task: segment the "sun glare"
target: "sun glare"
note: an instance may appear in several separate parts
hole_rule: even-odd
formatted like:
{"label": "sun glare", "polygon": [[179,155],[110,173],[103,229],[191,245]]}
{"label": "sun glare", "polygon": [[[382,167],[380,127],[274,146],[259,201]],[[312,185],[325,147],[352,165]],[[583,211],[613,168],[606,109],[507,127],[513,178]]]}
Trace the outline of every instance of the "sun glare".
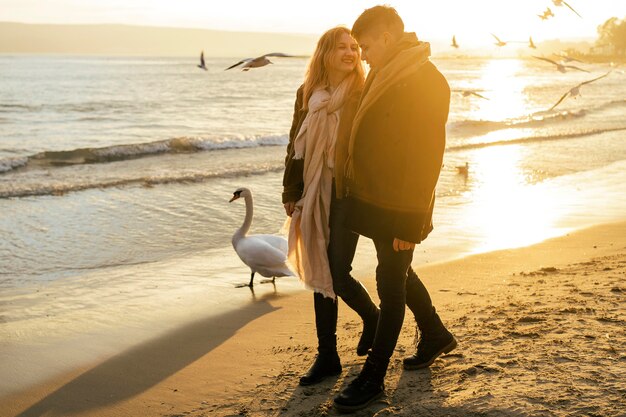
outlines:
{"label": "sun glare", "polygon": [[528,106],[527,100],[524,92],[525,82],[517,76],[523,69],[522,63],[517,59],[495,59],[489,61],[487,65],[483,69],[481,78],[475,82],[477,86],[483,86],[485,93],[491,99],[477,101],[478,105],[472,114],[472,120],[479,120],[502,121],[526,113]]}
{"label": "sun glare", "polygon": [[520,166],[523,156],[523,148],[516,145],[507,145],[476,151],[471,159],[472,179],[475,183],[470,195],[471,201],[466,214],[462,219],[468,229],[472,228],[482,242],[473,252],[482,252],[506,248],[525,246],[558,234],[558,230],[555,223],[561,216],[558,196],[549,188],[542,185],[530,185],[525,183],[525,176]]}

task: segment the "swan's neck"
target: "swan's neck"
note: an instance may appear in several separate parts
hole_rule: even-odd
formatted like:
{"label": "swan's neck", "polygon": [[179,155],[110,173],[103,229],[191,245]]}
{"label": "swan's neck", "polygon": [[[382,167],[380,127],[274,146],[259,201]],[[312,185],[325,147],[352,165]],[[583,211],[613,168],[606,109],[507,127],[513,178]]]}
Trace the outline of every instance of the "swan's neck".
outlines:
{"label": "swan's neck", "polygon": [[232,242],[234,246],[241,238],[245,237],[250,228],[252,223],[253,213],[253,200],[251,194],[244,197],[245,199],[246,213],[244,221],[241,227],[237,230],[233,236]]}

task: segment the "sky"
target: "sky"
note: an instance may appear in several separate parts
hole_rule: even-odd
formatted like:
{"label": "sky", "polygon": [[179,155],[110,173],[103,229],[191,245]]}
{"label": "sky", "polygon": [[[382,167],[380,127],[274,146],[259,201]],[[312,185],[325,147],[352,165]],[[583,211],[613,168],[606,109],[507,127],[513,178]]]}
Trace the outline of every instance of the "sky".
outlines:
{"label": "sky", "polygon": [[[351,25],[355,19],[366,8],[381,3],[381,1],[359,0],[324,0],[304,1],[282,0],[84,0],[0,0],[0,21],[31,23],[108,23],[229,30],[318,34],[337,24]],[[597,36],[597,26],[613,16],[626,18],[626,0],[569,0],[568,2],[583,18],[579,17],[565,6],[556,7],[551,0],[388,0],[386,2],[396,8],[405,21],[407,31],[415,31],[421,39],[450,39],[454,34],[460,44],[475,46],[494,41],[489,33],[494,33],[503,40],[522,41],[532,36],[535,41],[550,39],[593,38]],[[547,21],[541,21],[538,17],[549,6],[556,16]]]}

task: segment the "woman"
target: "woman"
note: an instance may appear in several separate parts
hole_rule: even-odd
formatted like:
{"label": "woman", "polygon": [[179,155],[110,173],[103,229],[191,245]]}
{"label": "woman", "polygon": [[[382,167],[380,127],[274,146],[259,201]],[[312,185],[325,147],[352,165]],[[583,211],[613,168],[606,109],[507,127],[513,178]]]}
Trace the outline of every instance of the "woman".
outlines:
{"label": "woman", "polygon": [[287,215],[291,217],[289,224],[289,259],[305,286],[313,290],[318,347],[318,354],[312,366],[300,380],[301,385],[315,384],[330,376],[339,374],[342,370],[336,344],[337,296],[360,315],[365,325],[357,347],[357,355],[366,355],[374,340],[379,311],[362,285],[349,274],[359,236],[345,228],[346,204],[341,198],[344,194],[343,175],[351,126],[364,82],[364,73],[359,54],[358,46],[347,28],[337,26],[323,34],[310,61],[303,85],[298,89],[285,164],[283,202]]}

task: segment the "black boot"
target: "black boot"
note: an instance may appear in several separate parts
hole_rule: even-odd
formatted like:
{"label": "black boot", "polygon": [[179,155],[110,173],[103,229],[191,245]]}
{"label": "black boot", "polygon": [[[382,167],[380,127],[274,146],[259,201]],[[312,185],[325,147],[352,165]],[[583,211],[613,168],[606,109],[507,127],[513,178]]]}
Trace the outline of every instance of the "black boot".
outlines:
{"label": "black boot", "polygon": [[370,355],[367,359],[360,374],[343,390],[334,399],[334,405],[340,412],[353,412],[365,408],[384,394],[384,379],[389,361],[374,358]]}
{"label": "black boot", "polygon": [[300,385],[306,386],[316,384],[328,377],[337,375],[341,373],[342,369],[339,357],[337,352],[336,337],[337,309],[337,304],[336,300],[325,297],[318,293],[314,293],[314,305],[316,326],[318,341],[318,354],[313,364],[308,371],[300,380]]}
{"label": "black boot", "polygon": [[328,377],[338,375],[342,372],[342,368],[338,354],[335,352],[334,354],[322,353],[318,354],[313,364],[305,375],[300,378],[300,385],[303,386],[313,385],[321,382]]}
{"label": "black boot", "polygon": [[357,346],[357,356],[363,356],[367,355],[373,344],[376,332],[380,310],[374,303],[366,289],[361,284],[357,293],[348,298],[342,297],[343,301],[361,317],[363,321],[363,330]]}
{"label": "black boot", "polygon": [[419,340],[415,354],[403,360],[404,369],[411,370],[424,368],[429,366],[434,362],[436,358],[445,353],[448,353],[457,347],[457,342],[453,335],[445,328],[433,306],[433,311],[432,316],[418,323],[418,327],[420,334]]}

